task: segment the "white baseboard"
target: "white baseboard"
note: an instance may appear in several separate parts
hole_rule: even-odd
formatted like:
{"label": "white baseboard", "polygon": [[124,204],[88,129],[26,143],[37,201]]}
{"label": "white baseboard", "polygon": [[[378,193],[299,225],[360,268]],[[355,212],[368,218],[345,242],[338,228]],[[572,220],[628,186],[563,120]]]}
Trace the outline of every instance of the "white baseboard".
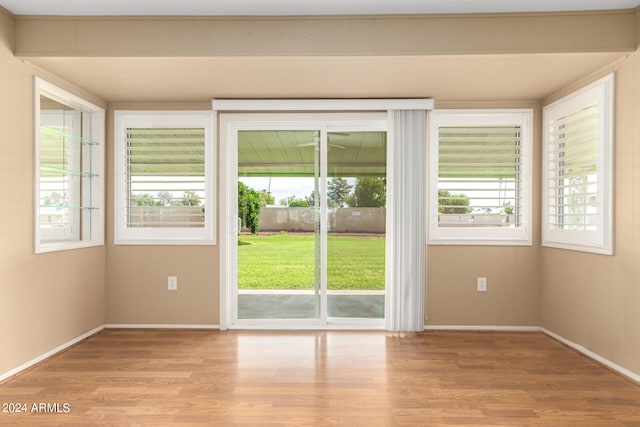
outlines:
{"label": "white baseboard", "polygon": [[85,339],[103,330],[105,325],[102,325],[77,337],[55,348],[54,349],[31,360],[7,372],[0,374],[0,381],[3,381],[25,370],[50,357]]}
{"label": "white baseboard", "polygon": [[539,328],[542,332],[585,355],[588,357],[593,359],[624,376],[629,378],[636,382],[640,383],[640,375],[620,366],[613,362],[589,350],[584,347],[558,335],[544,328]]}
{"label": "white baseboard", "polygon": [[516,332],[539,332],[541,329],[537,326],[495,326],[487,325],[489,326],[466,325],[424,325],[424,329],[434,331],[440,330],[457,331],[493,331]]}
{"label": "white baseboard", "polygon": [[206,330],[213,329],[219,330],[221,326],[212,324],[106,324],[104,327],[107,329],[208,329]]}

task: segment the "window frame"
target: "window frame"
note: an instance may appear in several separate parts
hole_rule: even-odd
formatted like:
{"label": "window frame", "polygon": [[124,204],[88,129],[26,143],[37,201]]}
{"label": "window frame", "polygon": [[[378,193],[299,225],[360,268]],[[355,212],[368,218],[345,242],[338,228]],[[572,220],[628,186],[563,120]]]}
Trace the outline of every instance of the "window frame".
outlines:
{"label": "window frame", "polygon": [[[533,109],[525,109],[439,109],[429,112],[429,146],[428,153],[429,177],[428,189],[429,193],[427,210],[428,214],[428,245],[499,245],[532,246],[532,167],[533,159],[532,155],[533,135]],[[439,128],[443,126],[506,126],[516,125],[521,127],[521,195],[524,202],[520,210],[520,215],[521,227],[439,227],[438,201],[439,159]]]}
{"label": "window frame", "polygon": [[[104,246],[104,169],[105,109],[98,106],[47,81],[36,76],[34,80],[34,250],[36,254],[100,246]],[[72,145],[74,166],[82,174],[91,174],[91,185],[80,186],[78,177],[72,180],[72,203],[67,202],[68,209],[77,209],[69,213],[71,225],[65,226],[63,232],[64,238],[58,241],[48,243],[42,240],[43,235],[41,227],[41,152],[41,127],[47,120],[46,116],[53,117],[56,113],[41,109],[41,95],[76,110],[78,115],[90,114],[89,124],[84,123],[81,117],[73,118],[74,126],[82,136],[71,135],[71,138],[90,139],[90,154],[84,155]],[[90,199],[95,206],[80,205],[84,199]],[[89,235],[90,239],[82,240],[83,235]],[[90,221],[81,221],[89,217]],[[85,136],[85,130],[89,137]]]}
{"label": "window frame", "polygon": [[[114,244],[119,245],[216,245],[216,229],[215,157],[216,153],[215,140],[214,113],[210,110],[115,110],[114,115]],[[204,227],[126,227],[126,221],[127,215],[125,211],[127,206],[126,173],[126,162],[125,153],[127,145],[126,136],[126,127],[203,127],[205,134],[205,171],[204,180],[205,184],[204,219]]]}
{"label": "window frame", "polygon": [[[543,107],[543,151],[542,198],[542,246],[607,255],[614,255],[613,237],[614,163],[614,128],[615,74],[611,73]],[[551,212],[549,198],[554,197],[548,181],[559,178],[555,175],[551,176],[549,168],[551,143],[550,128],[551,121],[558,117],[576,112],[585,107],[595,103],[601,113],[598,118],[598,130],[596,151],[597,155],[596,168],[598,172],[598,210],[602,213],[597,223],[598,231],[578,230],[563,230],[550,227],[551,220],[558,214]]]}

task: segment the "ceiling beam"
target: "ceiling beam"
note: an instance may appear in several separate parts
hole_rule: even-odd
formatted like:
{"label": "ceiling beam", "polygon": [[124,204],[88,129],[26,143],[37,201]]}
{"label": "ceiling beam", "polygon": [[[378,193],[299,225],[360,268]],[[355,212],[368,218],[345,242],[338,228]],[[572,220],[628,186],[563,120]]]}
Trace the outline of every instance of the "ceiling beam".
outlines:
{"label": "ceiling beam", "polygon": [[16,18],[16,57],[134,57],[155,58],[190,57],[281,57],[304,56],[400,56],[591,52],[630,52],[636,49],[636,12],[632,10],[617,11],[509,14],[304,17],[62,17],[20,16]]}

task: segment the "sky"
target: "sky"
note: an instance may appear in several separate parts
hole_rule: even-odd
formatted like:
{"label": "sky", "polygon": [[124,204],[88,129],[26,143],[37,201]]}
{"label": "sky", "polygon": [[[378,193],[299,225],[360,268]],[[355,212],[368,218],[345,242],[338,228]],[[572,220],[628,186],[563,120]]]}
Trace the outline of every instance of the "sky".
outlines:
{"label": "sky", "polygon": [[275,199],[276,204],[279,204],[279,201],[293,195],[301,199],[311,195],[314,188],[314,178],[310,177],[297,177],[293,178],[289,177],[239,177],[239,180],[249,187],[259,191],[264,189],[271,192]]}

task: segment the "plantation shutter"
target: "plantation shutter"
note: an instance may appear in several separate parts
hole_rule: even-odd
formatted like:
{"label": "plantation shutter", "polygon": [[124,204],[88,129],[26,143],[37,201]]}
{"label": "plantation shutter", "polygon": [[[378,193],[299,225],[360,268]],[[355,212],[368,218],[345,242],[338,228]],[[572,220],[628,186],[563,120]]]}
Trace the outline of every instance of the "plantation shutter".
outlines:
{"label": "plantation shutter", "polygon": [[205,227],[204,211],[205,199],[205,128],[172,128],[126,127],[126,152],[125,157],[127,196],[127,227]]}
{"label": "plantation shutter", "polygon": [[613,198],[614,91],[615,75],[610,74],[548,105],[543,108],[544,139],[543,164],[543,194],[542,245],[547,246],[609,255],[613,255]]}
{"label": "plantation shutter", "polygon": [[548,218],[550,228],[566,230],[589,231],[596,231],[600,215],[598,197],[598,110],[596,105],[591,105],[550,121],[548,130],[550,134],[547,160],[548,182],[547,204],[550,214]]}
{"label": "plantation shutter", "polygon": [[[508,125],[506,126],[440,126],[438,137],[438,212],[440,225],[453,226],[490,226],[519,225],[522,221],[523,196],[522,191],[522,130],[520,125]],[[472,213],[481,214],[503,214],[503,218],[485,218],[484,223],[480,217],[468,215]]]}

